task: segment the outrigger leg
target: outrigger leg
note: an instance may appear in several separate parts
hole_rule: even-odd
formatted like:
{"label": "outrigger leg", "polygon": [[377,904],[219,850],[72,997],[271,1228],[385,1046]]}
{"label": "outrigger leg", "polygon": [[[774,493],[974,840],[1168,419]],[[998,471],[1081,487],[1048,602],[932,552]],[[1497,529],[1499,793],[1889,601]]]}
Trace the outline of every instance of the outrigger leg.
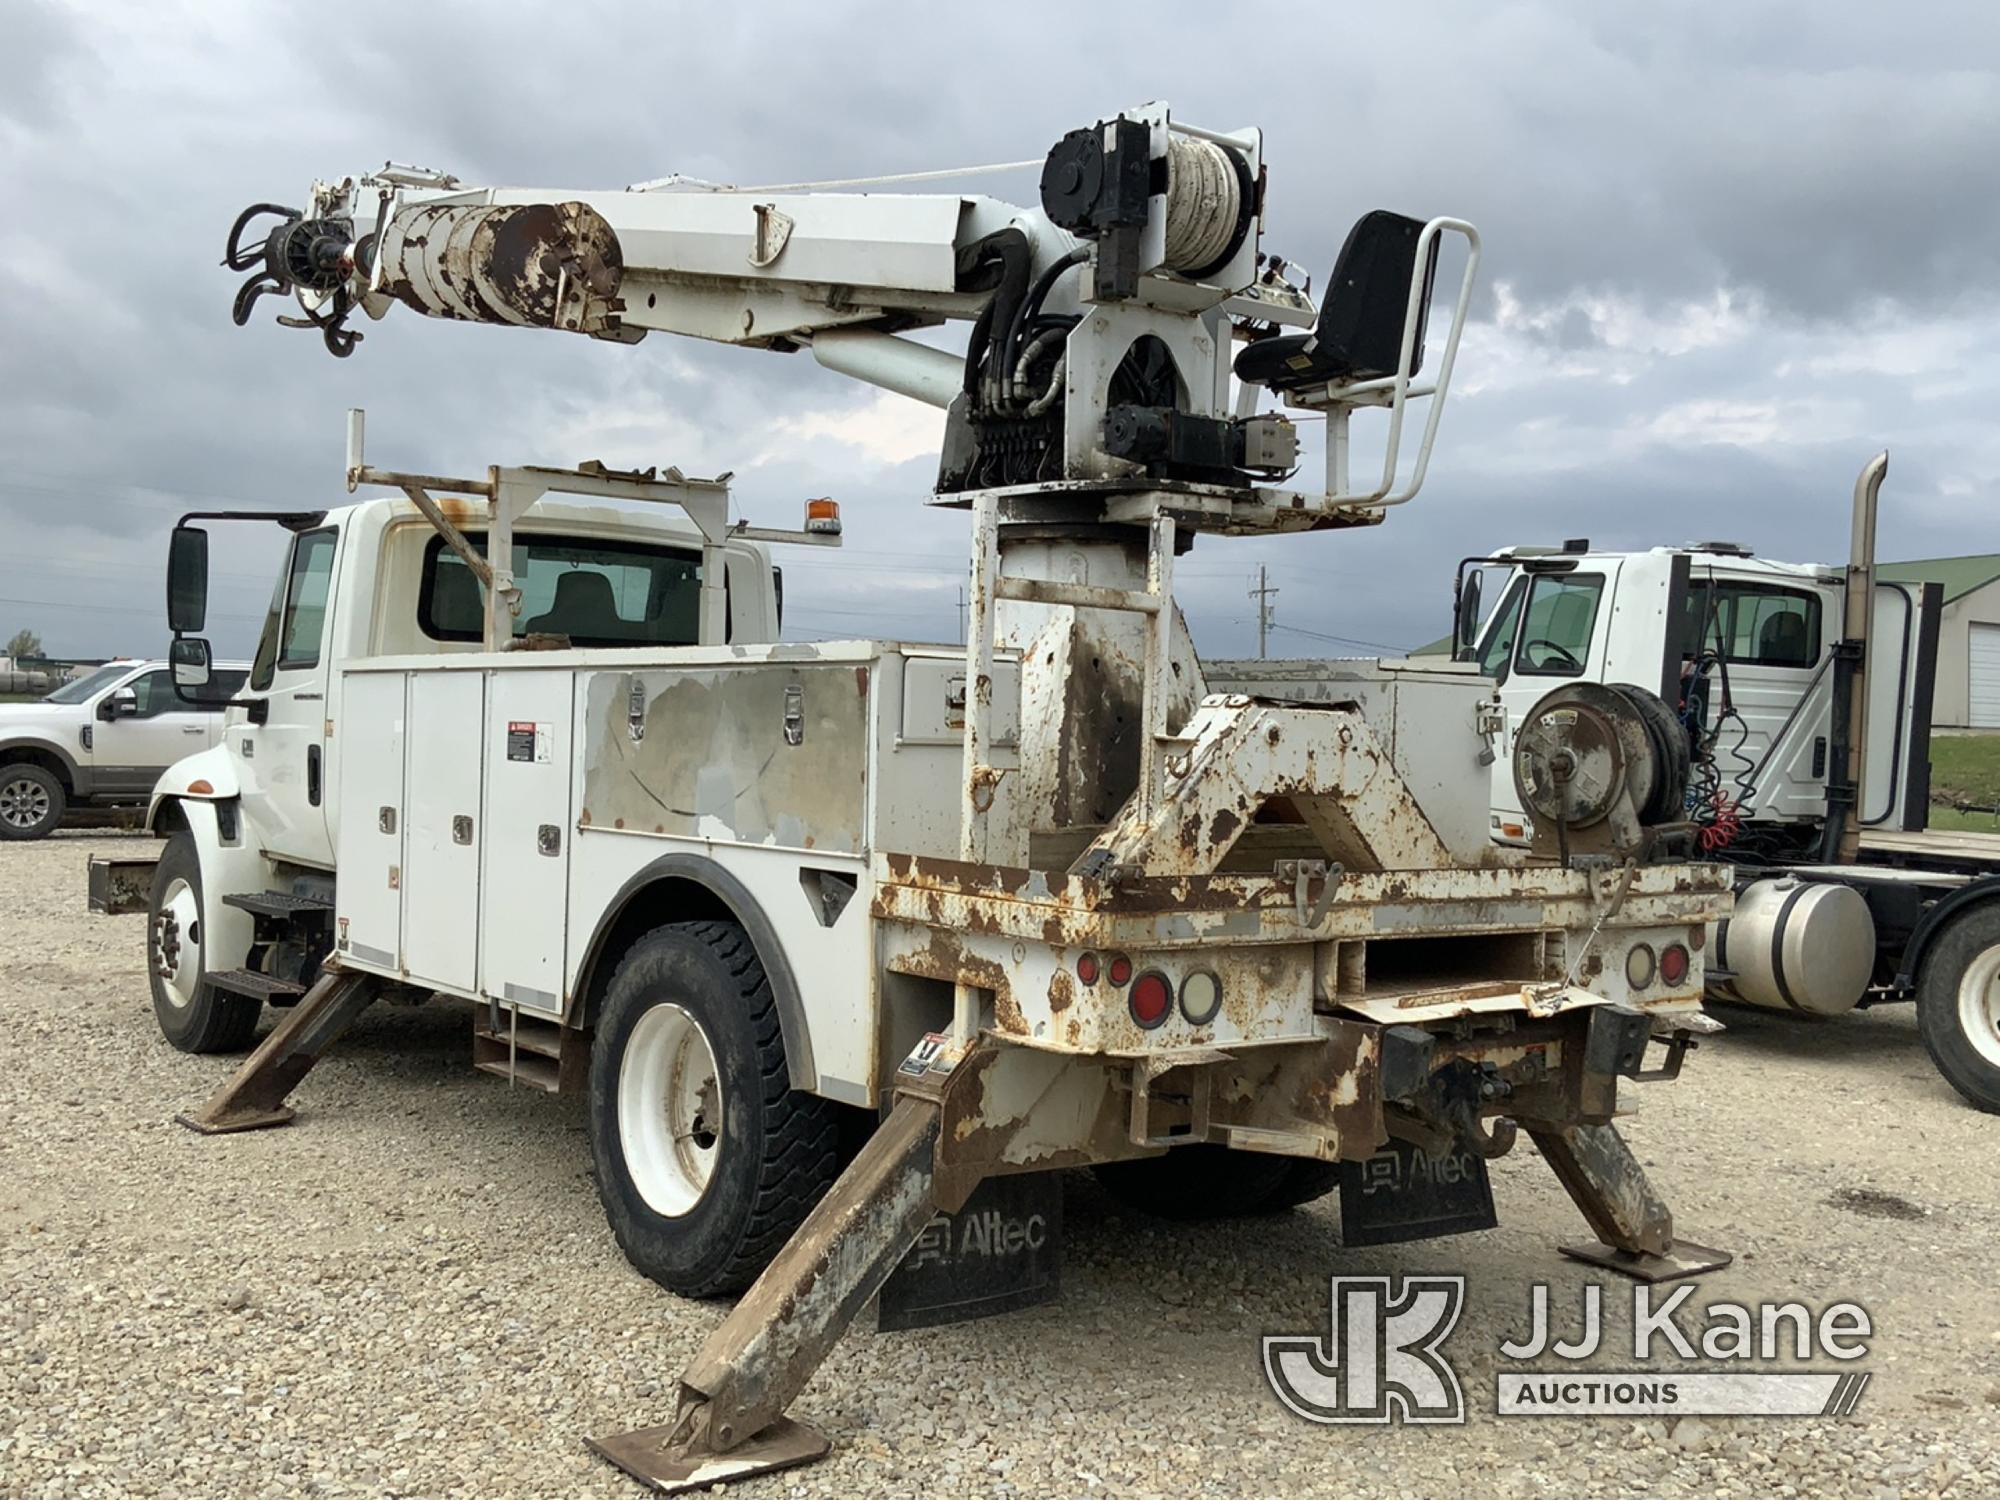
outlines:
{"label": "outrigger leg", "polygon": [[587,1440],[593,1451],[662,1494],[698,1489],[806,1463],[824,1456],[832,1446],[822,1434],[783,1415],[863,1306],[891,1274],[934,1215],[933,1162],[941,1109],[936,1099],[905,1094],[852,1163],[682,1373],[676,1417],[665,1424]]}
{"label": "outrigger leg", "polygon": [[294,1117],[284,1100],[320,1058],[377,996],[378,983],[372,975],[341,968],[327,968],[304,996],[241,1065],[237,1072],[199,1109],[176,1116],[180,1124],[206,1135],[285,1125]]}
{"label": "outrigger leg", "polygon": [[1672,1214],[1652,1188],[1640,1164],[1612,1124],[1573,1124],[1560,1127],[1526,1124],[1533,1141],[1598,1236],[1598,1243],[1559,1246],[1563,1254],[1648,1283],[1674,1280],[1719,1269],[1731,1263],[1731,1254],[1674,1237]]}

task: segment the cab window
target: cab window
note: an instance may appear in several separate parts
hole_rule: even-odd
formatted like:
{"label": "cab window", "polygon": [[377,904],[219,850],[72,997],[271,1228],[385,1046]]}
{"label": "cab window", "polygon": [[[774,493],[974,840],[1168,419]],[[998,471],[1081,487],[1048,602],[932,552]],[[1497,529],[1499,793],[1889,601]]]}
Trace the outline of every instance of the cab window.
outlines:
{"label": "cab window", "polygon": [[1541,574],[1532,579],[1515,659],[1516,669],[1527,675],[1578,676],[1586,669],[1604,579],[1596,573]]}
{"label": "cab window", "polygon": [[[702,573],[700,552],[580,538],[516,535],[511,566],[523,600],[513,623],[514,636],[541,635],[564,637],[578,647],[693,645],[698,641]],[[418,608],[419,627],[435,641],[482,641],[486,592],[462,559],[437,536],[427,544]],[[474,545],[483,549],[483,536],[474,535]]]}
{"label": "cab window", "polygon": [[1519,606],[1526,584],[1525,579],[1516,579],[1505,594],[1488,627],[1486,639],[1478,655],[1481,675],[1504,682],[1512,658],[1519,620]]}
{"label": "cab window", "polygon": [[251,668],[249,682],[251,689],[262,692],[271,686],[275,670],[315,666],[320,659],[337,533],[333,527],[301,534],[295,538],[286,567],[276,585]]}
{"label": "cab window", "polygon": [[1709,652],[1719,653],[1728,664],[1809,669],[1818,663],[1821,643],[1821,601],[1815,593],[1758,584],[1697,582],[1689,591],[1685,622],[1683,655],[1690,658]]}
{"label": "cab window", "polygon": [[329,595],[336,533],[330,529],[301,534],[294,549],[289,575],[286,602],[279,634],[277,666],[281,669],[314,666],[319,662]]}

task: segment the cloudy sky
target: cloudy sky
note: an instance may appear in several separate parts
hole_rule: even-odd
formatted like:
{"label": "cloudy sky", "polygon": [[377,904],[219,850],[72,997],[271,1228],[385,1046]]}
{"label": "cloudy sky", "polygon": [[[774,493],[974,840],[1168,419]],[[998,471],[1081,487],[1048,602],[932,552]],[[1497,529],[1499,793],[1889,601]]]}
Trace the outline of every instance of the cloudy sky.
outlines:
{"label": "cloudy sky", "polygon": [[[234,329],[221,241],[237,209],[395,158],[509,185],[613,186],[675,172],[742,183],[849,177],[1036,157],[1063,131],[1153,97],[1195,123],[1262,126],[1271,181],[1266,246],[1322,270],[1354,217],[1373,207],[1470,217],[1486,237],[1484,285],[1426,491],[1377,530],[1278,543],[1205,538],[1181,568],[1183,603],[1205,654],[1254,650],[1250,586],[1262,561],[1279,589],[1274,655],[1410,647],[1442,633],[1454,560],[1489,546],[1583,535],[1619,547],[1726,536],[1787,560],[1840,558],[1853,473],[1874,448],[1892,449],[1881,549],[1889,558],[2000,550],[2000,10],[1988,3],[1602,3],[1568,0],[1349,7],[1120,6],[1082,27],[1074,6],[1019,3],[961,22],[958,6],[765,3],[754,7],[351,0],[339,5],[0,2],[0,639],[27,625],[58,655],[159,651],[164,534],[179,511],[218,503],[299,508],[340,502],[341,410],[365,405],[374,460],[453,472],[500,462],[672,463],[697,473],[731,468],[747,515],[789,525],[805,494],[836,494],[849,521],[847,554],[787,561],[792,633],[957,638],[963,517],[926,508],[939,422],[933,414],[790,358],[653,337],[634,349],[391,315],[345,363],[268,318]],[[211,618],[219,650],[246,651],[268,590],[268,546],[221,551]],[[1034,174],[981,179],[976,190],[1031,204]]]}

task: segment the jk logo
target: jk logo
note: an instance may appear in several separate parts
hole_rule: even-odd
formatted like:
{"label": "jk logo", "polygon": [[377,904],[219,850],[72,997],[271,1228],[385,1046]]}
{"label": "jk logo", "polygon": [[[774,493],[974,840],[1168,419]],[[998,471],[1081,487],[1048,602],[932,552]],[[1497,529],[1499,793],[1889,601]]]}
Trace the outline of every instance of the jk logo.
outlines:
{"label": "jk logo", "polygon": [[1309,1335],[1266,1335],[1262,1341],[1264,1372],[1275,1394],[1294,1413],[1316,1423],[1464,1423],[1464,1398],[1455,1372],[1437,1351],[1458,1322],[1464,1300],[1466,1278],[1409,1276],[1395,1295],[1388,1277],[1332,1277],[1330,1334],[1323,1340]]}

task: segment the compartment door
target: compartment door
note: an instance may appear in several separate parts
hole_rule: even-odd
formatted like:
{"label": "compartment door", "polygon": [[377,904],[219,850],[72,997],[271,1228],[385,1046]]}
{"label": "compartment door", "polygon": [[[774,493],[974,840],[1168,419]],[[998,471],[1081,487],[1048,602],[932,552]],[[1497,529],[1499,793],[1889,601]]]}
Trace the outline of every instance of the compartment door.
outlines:
{"label": "compartment door", "polygon": [[362,967],[395,976],[402,967],[402,882],[406,675],[399,672],[361,672],[345,678],[345,724],[369,726],[366,734],[349,733],[340,763],[341,787],[335,941],[337,952]]}
{"label": "compartment door", "polygon": [[573,676],[565,671],[503,670],[492,673],[487,698],[485,745],[485,820],[480,887],[479,981],[481,994],[542,1014],[557,1015],[562,1009],[569,857],[575,830],[571,805]]}
{"label": "compartment door", "polygon": [[412,673],[409,680],[405,852],[405,966],[414,980],[461,993],[475,993],[480,881],[480,810],[485,674],[474,670]]}

